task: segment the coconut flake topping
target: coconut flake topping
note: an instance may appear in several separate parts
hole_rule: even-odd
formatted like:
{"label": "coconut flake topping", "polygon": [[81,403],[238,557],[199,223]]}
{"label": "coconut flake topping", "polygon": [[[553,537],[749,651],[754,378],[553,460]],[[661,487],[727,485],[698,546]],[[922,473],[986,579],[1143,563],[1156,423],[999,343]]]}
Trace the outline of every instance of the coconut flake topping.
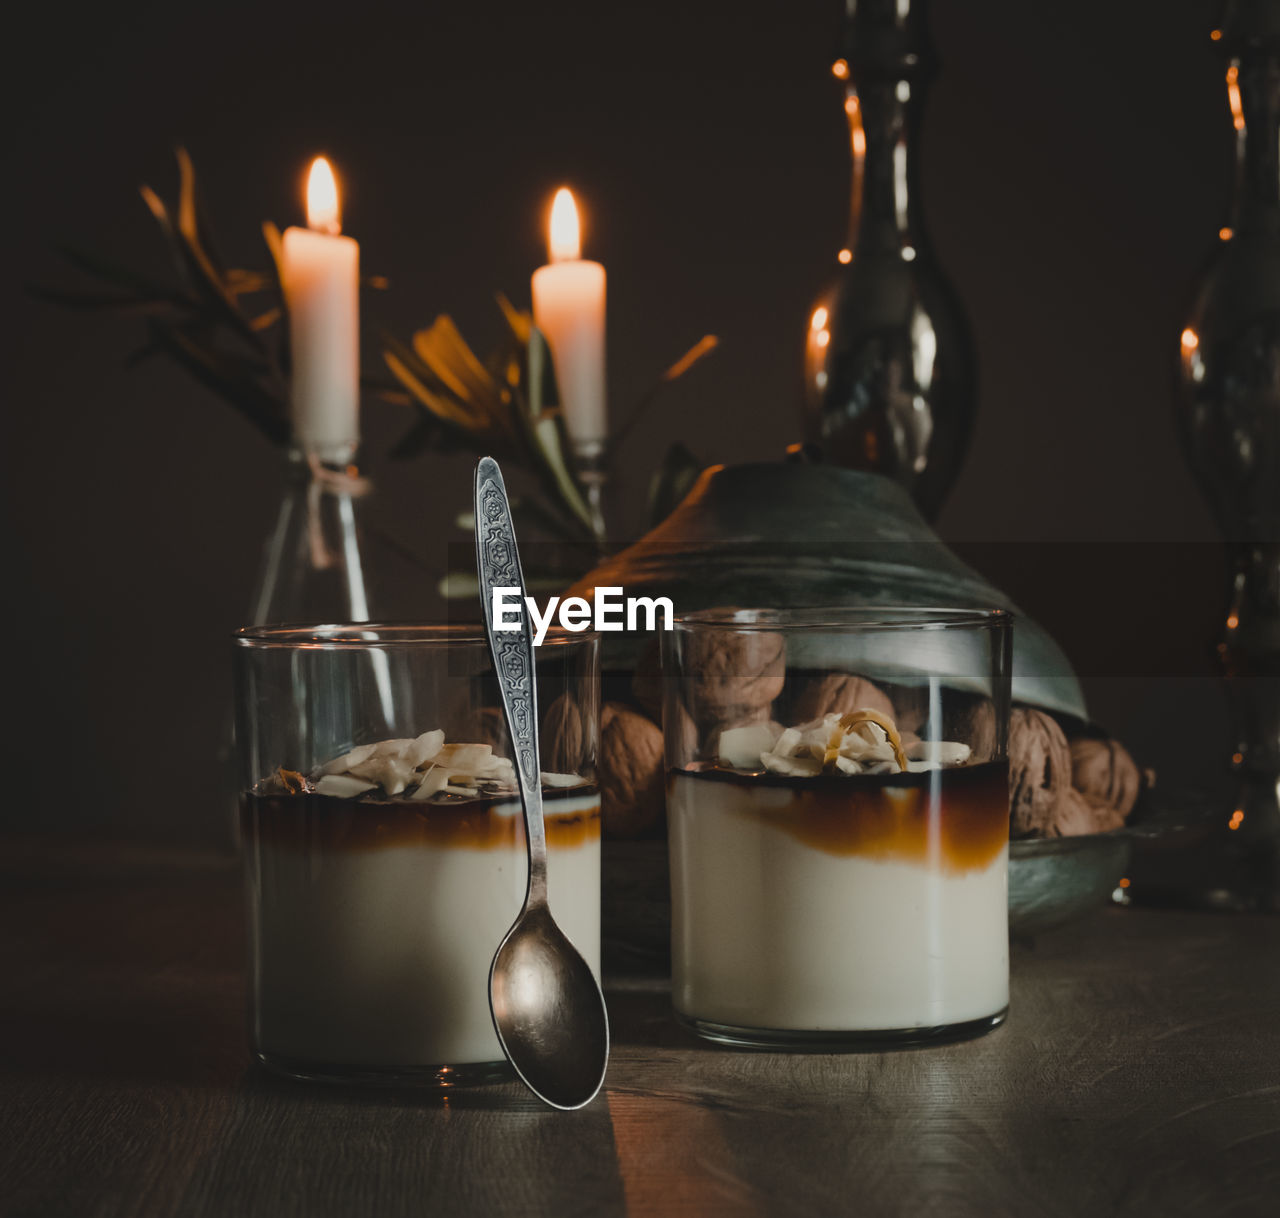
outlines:
{"label": "coconut flake topping", "polygon": [[881,774],[901,771],[918,772],[965,763],[971,754],[970,746],[961,743],[917,740],[903,742],[893,721],[879,711],[867,708],[841,714],[837,712],[795,727],[785,727],[776,723],[758,723],[722,730],[719,739],[719,761],[722,766],[738,770],[765,771],[787,776],[814,777],[824,773],[861,774]]}
{"label": "coconut flake topping", "polygon": [[[400,738],[360,745],[323,765],[312,783],[288,770],[277,774],[288,792],[310,789],[316,793],[341,798],[356,798],[380,788],[387,796],[407,795],[410,800],[424,801],[441,794],[468,797],[516,790],[516,773],[511,759],[494,754],[491,745],[475,743],[445,743],[445,732],[436,729],[412,738]],[[540,776],[544,786],[566,788],[584,784],[584,777],[545,772]]]}

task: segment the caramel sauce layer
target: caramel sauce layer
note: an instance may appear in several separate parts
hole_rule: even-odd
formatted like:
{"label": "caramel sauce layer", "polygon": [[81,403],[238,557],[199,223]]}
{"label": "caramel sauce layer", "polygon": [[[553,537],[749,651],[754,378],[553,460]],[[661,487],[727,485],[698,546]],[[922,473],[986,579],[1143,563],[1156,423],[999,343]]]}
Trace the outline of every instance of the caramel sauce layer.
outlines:
{"label": "caramel sauce layer", "polygon": [[[668,780],[668,797],[675,781],[731,787],[742,798],[728,801],[734,813],[777,828],[809,846],[833,855],[922,863],[957,873],[986,867],[997,858],[1009,837],[1008,765],[1004,761],[923,772],[870,776],[822,776],[805,779],[772,775],[753,777],[717,770],[672,772]],[[791,792],[787,802],[754,798],[761,788]],[[691,818],[698,815],[695,794],[684,791]]]}
{"label": "caramel sauce layer", "polygon": [[[313,793],[261,795],[250,791],[241,797],[241,825],[248,842],[310,850],[363,851],[405,846],[423,846],[497,850],[515,848],[524,851],[525,833],[518,795],[421,802],[399,799],[347,799]],[[544,817],[549,849],[572,848],[600,839],[600,798],[596,787],[586,786],[564,791],[543,791]],[[557,805],[571,800],[580,803],[585,797],[594,800],[588,807],[557,812]],[[499,813],[498,806],[516,804],[515,814]]]}

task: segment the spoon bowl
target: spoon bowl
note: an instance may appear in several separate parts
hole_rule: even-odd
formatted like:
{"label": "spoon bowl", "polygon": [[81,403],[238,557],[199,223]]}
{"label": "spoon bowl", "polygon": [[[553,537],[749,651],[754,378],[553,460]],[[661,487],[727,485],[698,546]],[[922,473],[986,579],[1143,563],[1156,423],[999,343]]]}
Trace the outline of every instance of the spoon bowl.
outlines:
{"label": "spoon bowl", "polygon": [[547,1103],[560,1109],[574,1109],[592,1100],[602,1085],[610,1045],[606,1010],[590,967],[555,923],[545,903],[525,909],[505,937],[495,955],[490,972],[490,1002],[495,1028],[508,1060],[524,1082]]}

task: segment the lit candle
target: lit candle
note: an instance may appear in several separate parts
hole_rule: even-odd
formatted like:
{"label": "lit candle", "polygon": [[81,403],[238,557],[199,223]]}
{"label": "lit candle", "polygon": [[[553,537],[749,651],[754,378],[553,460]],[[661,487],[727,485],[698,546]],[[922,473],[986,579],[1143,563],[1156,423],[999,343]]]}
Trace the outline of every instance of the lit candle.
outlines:
{"label": "lit candle", "polygon": [[329,162],[321,156],[312,163],[307,186],[307,228],[291,227],[283,234],[283,283],[289,310],[292,364],[292,418],[295,441],[305,451],[332,462],[348,462],[359,443],[359,245],[341,232],[337,185]]}
{"label": "lit candle", "polygon": [[537,269],[532,278],[534,323],[545,337],[552,353],[566,431],[575,448],[581,452],[599,452],[607,435],[605,363],[606,272],[601,264],[581,259],[578,213],[570,190],[561,188],[554,197],[549,228],[550,264]]}

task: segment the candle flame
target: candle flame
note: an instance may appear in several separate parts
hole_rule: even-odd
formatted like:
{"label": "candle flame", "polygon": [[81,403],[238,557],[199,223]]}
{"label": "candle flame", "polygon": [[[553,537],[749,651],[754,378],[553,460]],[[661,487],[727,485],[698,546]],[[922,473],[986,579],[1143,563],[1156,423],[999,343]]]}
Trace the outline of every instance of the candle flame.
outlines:
{"label": "candle flame", "polygon": [[1181,345],[1184,356],[1188,355],[1199,347],[1199,339],[1197,333],[1189,327],[1184,329],[1181,336]]}
{"label": "candle flame", "polygon": [[580,256],[581,244],[578,211],[571,191],[567,188],[560,188],[554,197],[549,224],[549,239],[550,261],[556,262],[577,260]]}
{"label": "candle flame", "polygon": [[326,157],[320,156],[313,161],[309,172],[307,188],[307,222],[310,229],[336,236],[341,232],[340,213],[337,185],[333,170]]}
{"label": "candle flame", "polygon": [[825,328],[828,318],[828,311],[826,307],[822,306],[818,306],[815,310],[811,318],[811,329],[815,332],[820,331]]}

